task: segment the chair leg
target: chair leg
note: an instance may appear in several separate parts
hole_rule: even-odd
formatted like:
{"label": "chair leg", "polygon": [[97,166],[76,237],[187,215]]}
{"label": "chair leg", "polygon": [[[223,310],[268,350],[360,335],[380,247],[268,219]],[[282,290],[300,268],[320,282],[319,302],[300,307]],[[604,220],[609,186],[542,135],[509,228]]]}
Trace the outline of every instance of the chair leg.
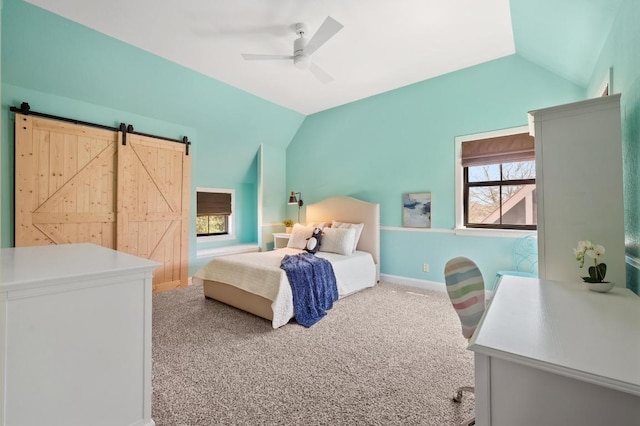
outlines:
{"label": "chair leg", "polygon": [[464,391],[472,393],[474,392],[474,387],[465,386],[457,389],[456,393],[453,398],[452,398],[454,402],[460,403],[462,401],[463,393]]}
{"label": "chair leg", "polygon": [[463,426],[475,426],[475,417],[474,417],[470,419],[469,419],[460,425]]}
{"label": "chair leg", "polygon": [[[464,386],[457,389],[456,393],[453,398],[452,398],[454,402],[460,403],[462,401],[463,393],[463,392],[467,392],[474,393],[474,387],[466,386]],[[471,417],[473,418],[468,419],[461,424],[461,426],[474,426],[475,424],[475,417]]]}

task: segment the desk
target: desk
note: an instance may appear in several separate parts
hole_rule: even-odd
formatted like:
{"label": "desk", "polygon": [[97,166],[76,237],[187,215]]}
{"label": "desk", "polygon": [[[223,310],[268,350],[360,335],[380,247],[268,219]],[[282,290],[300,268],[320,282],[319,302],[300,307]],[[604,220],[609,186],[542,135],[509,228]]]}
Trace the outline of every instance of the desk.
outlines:
{"label": "desk", "polygon": [[475,388],[476,418],[478,426],[590,425],[594,426],[640,424],[640,298],[627,289],[616,288],[605,294],[588,291],[582,283],[566,283],[511,276],[504,276],[469,345],[475,356]]}

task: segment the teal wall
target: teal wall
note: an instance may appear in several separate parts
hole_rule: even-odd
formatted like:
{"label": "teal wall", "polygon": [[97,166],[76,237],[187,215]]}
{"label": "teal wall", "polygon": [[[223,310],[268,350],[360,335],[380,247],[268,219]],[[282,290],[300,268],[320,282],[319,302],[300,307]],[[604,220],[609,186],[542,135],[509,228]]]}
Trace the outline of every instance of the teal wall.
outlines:
{"label": "teal wall", "polygon": [[587,86],[593,69],[598,58],[598,54],[602,49],[623,0],[510,0],[510,7],[515,47],[518,55],[537,64],[543,64],[546,69],[581,86]]}
{"label": "teal wall", "polygon": [[[5,2],[2,12],[2,121],[1,150],[2,218],[1,246],[11,246],[13,238],[13,185],[12,146],[13,130],[8,107],[28,100],[33,110],[112,126],[122,122],[132,123],[137,131],[180,139],[186,134],[193,143],[192,174],[192,192],[196,186],[231,188],[236,190],[238,240],[218,244],[256,242],[258,237],[257,223],[258,153],[261,143],[285,150],[305,116],[170,62],[19,0]],[[284,213],[285,192],[279,197],[265,199],[267,209],[279,209]],[[263,167],[283,179],[285,171],[281,160],[276,158],[275,164],[265,163]],[[196,247],[194,237],[190,245],[190,258],[194,260]]]}
{"label": "teal wall", "polygon": [[[287,187],[302,191],[306,204],[334,195],[346,195],[381,204],[381,273],[436,282],[444,282],[443,266],[450,257],[465,255],[477,261],[487,281],[491,283],[498,269],[513,269],[512,252],[513,239],[461,236],[451,232],[455,225],[454,140],[459,136],[527,125],[527,111],[583,99],[586,90],[513,54],[507,57],[308,116],[287,149]],[[401,196],[402,192],[432,192],[432,225],[434,232],[409,232],[393,227],[401,227]],[[430,273],[422,272],[423,263],[430,263]]]}
{"label": "teal wall", "polygon": [[[608,69],[613,67],[613,91],[621,94],[621,116],[623,147],[623,157],[626,254],[636,259],[640,258],[640,82],[640,27],[638,23],[640,18],[640,3],[636,0],[625,0],[622,5],[598,60],[589,85],[589,92],[596,93]],[[640,295],[640,273],[636,267],[627,265],[627,286]]]}

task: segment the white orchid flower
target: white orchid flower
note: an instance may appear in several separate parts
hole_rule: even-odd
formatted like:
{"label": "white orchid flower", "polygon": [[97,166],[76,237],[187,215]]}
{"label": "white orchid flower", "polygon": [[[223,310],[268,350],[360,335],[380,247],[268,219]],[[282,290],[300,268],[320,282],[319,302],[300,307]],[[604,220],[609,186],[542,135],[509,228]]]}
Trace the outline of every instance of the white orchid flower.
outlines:
{"label": "white orchid flower", "polygon": [[582,277],[585,282],[603,282],[606,271],[606,264],[603,263],[599,264],[599,259],[605,255],[605,248],[599,244],[594,244],[588,240],[578,241],[578,247],[572,250],[580,268],[584,268],[585,256],[594,259],[593,266],[589,268],[589,277]]}
{"label": "white orchid flower", "polygon": [[578,250],[581,251],[585,251],[592,248],[592,242],[588,240],[582,240],[584,241],[579,241],[578,246]]}

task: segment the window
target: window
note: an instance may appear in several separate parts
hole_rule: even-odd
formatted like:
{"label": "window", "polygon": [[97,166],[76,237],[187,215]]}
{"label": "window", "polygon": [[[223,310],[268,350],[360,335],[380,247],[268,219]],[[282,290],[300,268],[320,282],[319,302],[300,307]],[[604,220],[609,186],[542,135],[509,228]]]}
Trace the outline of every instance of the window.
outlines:
{"label": "window", "polygon": [[201,237],[213,237],[204,240],[213,240],[228,239],[234,237],[232,216],[234,200],[234,190],[209,188],[197,188],[197,199],[196,234],[199,240],[204,239]]}
{"label": "window", "polygon": [[460,147],[461,157],[460,166],[462,170],[462,225],[469,228],[536,230],[537,219],[536,177],[535,162],[534,138],[526,132],[522,132],[482,138],[478,136],[463,140]]}

